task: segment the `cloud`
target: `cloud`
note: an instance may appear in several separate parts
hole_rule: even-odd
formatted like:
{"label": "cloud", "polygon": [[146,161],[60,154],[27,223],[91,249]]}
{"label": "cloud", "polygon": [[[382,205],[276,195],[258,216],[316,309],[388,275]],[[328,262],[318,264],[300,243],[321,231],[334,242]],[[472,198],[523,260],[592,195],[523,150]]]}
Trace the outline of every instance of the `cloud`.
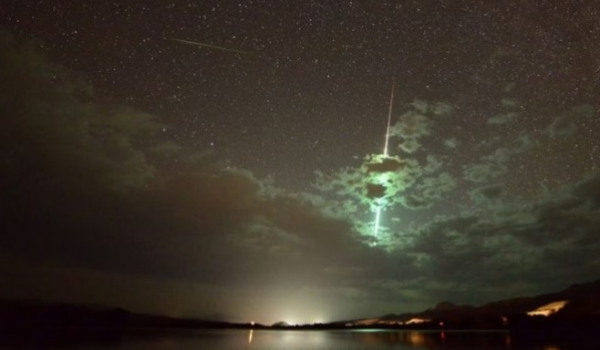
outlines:
{"label": "cloud", "polygon": [[[432,281],[462,281],[474,288],[479,285],[486,287],[489,298],[499,297],[505,287],[514,289],[515,293],[537,292],[564,287],[555,284],[562,280],[583,281],[598,278],[593,266],[597,266],[600,261],[594,251],[600,247],[600,237],[598,229],[596,195],[580,189],[598,181],[598,176],[594,175],[576,184],[565,186],[551,195],[540,197],[534,203],[528,202],[502,201],[492,208],[479,208],[463,217],[443,217],[411,233],[414,243],[405,249],[419,259],[420,275]],[[503,190],[498,186],[480,188],[476,192],[479,200],[498,200]],[[504,215],[483,215],[490,210]],[[509,210],[520,215],[506,215]],[[590,265],[584,266],[588,260]]]}
{"label": "cloud", "polygon": [[[361,166],[354,168],[347,168],[330,175],[318,173],[315,187],[321,191],[334,192],[337,196],[350,198],[361,205],[372,208],[380,206],[382,198],[390,205],[396,200],[401,200],[399,194],[410,188],[421,175],[424,170],[416,160],[403,158],[396,156],[372,155],[365,157]],[[435,161],[432,157],[429,162],[431,167],[435,166]]]}
{"label": "cloud", "polygon": [[455,110],[452,106],[446,103],[442,102],[433,102],[419,99],[415,99],[412,103],[409,104],[413,109],[419,113],[424,114],[428,114],[438,116],[445,116],[450,114]]}
{"label": "cloud", "polygon": [[[349,221],[330,210],[329,201],[318,196],[286,191],[255,177],[247,170],[221,167],[218,160],[163,139],[163,126],[156,116],[127,108],[106,106],[95,103],[85,88],[78,89],[79,83],[76,77],[65,76],[38,54],[19,47],[16,42],[4,38],[0,71],[7,93],[2,98],[2,108],[12,111],[2,114],[2,169],[0,211],[1,226],[0,249],[5,254],[17,255],[35,264],[71,268],[79,268],[150,279],[174,279],[224,287],[258,284],[265,286],[296,285],[324,280],[324,269],[332,265],[351,263],[355,251],[359,255],[364,244]],[[401,161],[388,159],[360,170],[377,176],[388,167],[400,167]],[[346,202],[341,208],[351,211],[354,204]],[[8,53],[23,59],[13,60]]]}
{"label": "cloud", "polygon": [[403,198],[403,205],[410,209],[420,209],[429,208],[439,201],[443,199],[445,195],[455,190],[457,186],[455,179],[448,173],[444,172],[432,177],[423,177],[412,189],[410,194]]}
{"label": "cloud", "polygon": [[402,203],[406,208],[413,209],[421,209],[428,208],[432,206],[432,202],[426,199],[427,198],[420,197],[416,195],[408,195],[403,197],[403,203]]}
{"label": "cloud", "polygon": [[410,154],[417,152],[422,147],[421,138],[432,134],[433,130],[434,122],[436,118],[442,118],[452,113],[454,109],[449,105],[441,102],[433,103],[421,100],[416,100],[409,105],[410,109],[399,117],[397,122],[391,126],[389,133],[390,137],[399,139],[398,148],[403,151]]}
{"label": "cloud", "polygon": [[444,140],[444,145],[449,148],[451,149],[455,149],[456,148],[460,145],[460,141],[457,139],[453,137],[454,138],[451,138]]}
{"label": "cloud", "polygon": [[488,124],[497,125],[502,125],[510,122],[515,119],[518,115],[519,114],[512,112],[508,112],[510,113],[503,113],[497,114],[494,116],[488,119]]}
{"label": "cloud", "polygon": [[479,183],[483,183],[494,180],[498,177],[507,173],[508,171],[508,167],[501,164],[488,163],[486,164],[474,164],[463,166],[464,175],[464,179],[472,182]]}
{"label": "cloud", "polygon": [[501,103],[502,106],[506,108],[514,108],[519,106],[520,105],[518,100],[514,98],[502,98]]}
{"label": "cloud", "polygon": [[471,191],[470,194],[471,200],[477,205],[492,205],[498,202],[505,190],[504,186],[500,185],[493,185],[491,186],[481,187]]}
{"label": "cloud", "polygon": [[420,143],[416,137],[409,137],[411,138],[407,138],[398,145],[399,148],[403,151],[407,153],[413,153],[417,151],[421,148],[421,144]]}
{"label": "cloud", "polygon": [[572,108],[571,110],[564,112],[557,116],[549,127],[548,132],[551,137],[563,137],[573,135],[578,129],[578,125],[582,120],[594,118],[595,114],[595,110],[593,106],[589,105],[582,105]]}
{"label": "cloud", "polygon": [[[463,177],[465,180],[477,183],[485,183],[496,180],[509,172],[510,164],[515,162],[514,158],[525,154],[532,151],[539,146],[539,142],[531,136],[521,132],[518,137],[509,139],[509,141],[504,141],[505,147],[499,147],[487,154],[479,157],[480,163],[467,164],[462,166],[463,170]],[[487,149],[489,146],[497,144],[501,142],[500,138],[489,139],[480,144],[481,148]]]}
{"label": "cloud", "polygon": [[375,160],[374,158],[372,162],[365,163],[367,170],[367,174],[376,173],[380,173],[393,172],[402,170],[407,164],[398,158],[392,157],[387,157]]}
{"label": "cloud", "polygon": [[372,200],[384,197],[386,192],[386,187],[382,185],[370,183],[366,185],[366,197]]}
{"label": "cloud", "polygon": [[574,191],[576,196],[583,199],[587,200],[594,208],[600,207],[600,175],[596,172],[576,184]]}

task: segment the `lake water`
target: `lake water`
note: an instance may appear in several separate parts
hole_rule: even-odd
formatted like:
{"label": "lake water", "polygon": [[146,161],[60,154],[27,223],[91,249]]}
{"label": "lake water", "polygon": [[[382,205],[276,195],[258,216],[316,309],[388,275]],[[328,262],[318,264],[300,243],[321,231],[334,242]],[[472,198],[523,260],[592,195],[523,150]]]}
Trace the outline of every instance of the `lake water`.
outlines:
{"label": "lake water", "polygon": [[94,339],[82,339],[65,342],[42,342],[23,344],[22,342],[0,345],[0,349],[32,349],[43,348],[81,350],[176,350],[240,350],[244,349],[263,350],[363,350],[390,349],[409,350],[486,350],[490,349],[523,350],[583,350],[600,349],[600,344],[589,344],[589,340],[585,341],[572,340],[568,343],[549,343],[542,341],[532,342],[515,339],[508,332],[445,332],[372,330],[368,331],[351,330],[327,331],[213,330],[175,331],[142,332],[132,335]]}

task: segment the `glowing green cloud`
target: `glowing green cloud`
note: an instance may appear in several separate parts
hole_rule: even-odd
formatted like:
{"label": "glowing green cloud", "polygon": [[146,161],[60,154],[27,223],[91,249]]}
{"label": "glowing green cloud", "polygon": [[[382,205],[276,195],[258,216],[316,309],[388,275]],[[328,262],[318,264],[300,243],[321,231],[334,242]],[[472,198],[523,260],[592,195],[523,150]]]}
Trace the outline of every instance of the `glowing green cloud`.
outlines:
{"label": "glowing green cloud", "polygon": [[[373,200],[376,206],[375,213],[374,226],[373,235],[378,242],[380,239],[380,224],[382,209],[389,203],[386,199],[386,195],[388,191],[389,182],[391,178],[390,173],[386,171],[377,175],[374,180],[375,181],[369,185],[373,186],[374,185],[381,189],[381,193]],[[383,156],[386,157],[386,155]]]}

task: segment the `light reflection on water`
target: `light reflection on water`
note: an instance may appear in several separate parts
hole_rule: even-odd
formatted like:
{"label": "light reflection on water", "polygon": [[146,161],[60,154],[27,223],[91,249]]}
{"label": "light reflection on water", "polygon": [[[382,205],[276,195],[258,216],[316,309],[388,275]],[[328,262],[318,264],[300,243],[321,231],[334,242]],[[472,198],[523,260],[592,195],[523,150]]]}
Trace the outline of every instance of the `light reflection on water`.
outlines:
{"label": "light reflection on water", "polygon": [[[55,349],[92,350],[106,349],[127,350],[200,350],[204,349],[221,350],[352,350],[398,349],[397,350],[560,350],[593,349],[588,347],[568,346],[566,347],[542,343],[532,344],[516,342],[507,332],[470,332],[406,331],[377,330],[363,331],[356,330],[318,331],[220,330],[191,331],[161,331],[155,332],[147,331],[108,340],[80,341],[74,343],[56,344],[51,347]],[[34,349],[39,347],[34,345],[26,346],[21,345],[17,346],[4,346],[0,345],[0,349]]]}

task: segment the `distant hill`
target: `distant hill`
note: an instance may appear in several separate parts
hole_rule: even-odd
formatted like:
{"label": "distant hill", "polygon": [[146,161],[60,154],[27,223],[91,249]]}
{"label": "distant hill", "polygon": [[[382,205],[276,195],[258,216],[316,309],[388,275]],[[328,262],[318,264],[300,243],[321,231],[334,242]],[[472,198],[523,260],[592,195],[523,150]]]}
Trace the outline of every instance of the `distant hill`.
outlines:
{"label": "distant hill", "polygon": [[105,332],[116,334],[134,330],[230,328],[312,329],[365,328],[435,329],[439,330],[454,329],[509,329],[516,334],[538,334],[542,331],[548,333],[560,333],[600,329],[600,280],[594,282],[575,285],[559,292],[498,301],[479,306],[457,305],[450,302],[443,302],[431,309],[416,313],[390,314],[375,318],[336,322],[325,324],[301,325],[289,325],[283,322],[277,323],[270,327],[258,324],[236,324],[207,320],[174,318],[165,316],[134,313],[123,309],[102,306],[44,302],[33,300],[0,300],[0,339],[7,336],[22,335],[29,336],[32,332],[59,336],[93,332]]}
{"label": "distant hill", "polygon": [[0,334],[26,333],[32,330],[39,332],[55,332],[61,330],[75,331],[80,330],[101,330],[148,329],[159,328],[163,329],[180,328],[220,328],[234,326],[224,322],[190,319],[182,319],[163,316],[133,313],[121,308],[114,308],[102,306],[44,302],[33,300],[2,300],[0,304]]}
{"label": "distant hill", "polygon": [[343,322],[346,327],[395,327],[418,328],[471,329],[489,329],[516,328],[535,323],[544,323],[564,326],[591,327],[590,325],[600,323],[600,280],[592,282],[574,285],[562,291],[530,297],[523,297],[498,301],[479,306],[457,305],[447,302],[442,302],[434,308],[420,312],[395,315],[391,314],[376,318],[365,319]]}

